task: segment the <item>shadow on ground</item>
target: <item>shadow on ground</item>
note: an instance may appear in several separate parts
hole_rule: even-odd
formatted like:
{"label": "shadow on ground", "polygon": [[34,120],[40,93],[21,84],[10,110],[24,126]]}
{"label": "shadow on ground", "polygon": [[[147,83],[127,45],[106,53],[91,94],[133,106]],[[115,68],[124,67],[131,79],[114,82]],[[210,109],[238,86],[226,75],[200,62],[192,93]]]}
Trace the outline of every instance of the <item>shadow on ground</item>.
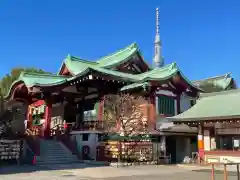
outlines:
{"label": "shadow on ground", "polygon": [[40,171],[45,171],[62,170],[79,169],[89,168],[98,167],[102,167],[105,165],[96,165],[81,163],[76,163],[72,164],[51,164],[46,166],[34,165],[12,165],[0,166],[0,174],[11,174],[26,173],[30,173]]}

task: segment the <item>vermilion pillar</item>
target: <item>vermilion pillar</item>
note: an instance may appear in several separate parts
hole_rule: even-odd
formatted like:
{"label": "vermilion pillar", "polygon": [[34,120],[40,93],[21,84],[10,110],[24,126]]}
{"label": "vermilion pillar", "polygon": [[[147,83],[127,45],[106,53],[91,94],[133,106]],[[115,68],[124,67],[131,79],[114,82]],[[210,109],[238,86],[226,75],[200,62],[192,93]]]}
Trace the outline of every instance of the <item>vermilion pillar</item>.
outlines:
{"label": "vermilion pillar", "polygon": [[150,103],[154,105],[155,107],[156,101],[156,93],[154,92],[153,91],[150,95],[149,99]]}
{"label": "vermilion pillar", "polygon": [[25,128],[30,129],[31,129],[32,125],[32,110],[30,105],[28,105],[27,118],[27,127]]}
{"label": "vermilion pillar", "polygon": [[52,104],[50,103],[45,104],[47,105],[45,111],[45,116],[44,131],[44,137],[47,138],[50,136],[50,128],[51,120],[52,108]]}
{"label": "vermilion pillar", "polygon": [[205,158],[204,157],[204,133],[203,135],[204,127],[202,123],[200,125],[199,123],[198,130],[198,147],[199,159],[199,163],[201,163],[201,159]]}
{"label": "vermilion pillar", "polygon": [[154,90],[150,95],[149,99],[150,105],[148,108],[149,113],[149,117],[148,118],[150,122],[148,122],[152,125],[150,127],[152,131],[154,129],[155,131],[156,127],[156,102],[157,104],[156,99],[156,94]]}

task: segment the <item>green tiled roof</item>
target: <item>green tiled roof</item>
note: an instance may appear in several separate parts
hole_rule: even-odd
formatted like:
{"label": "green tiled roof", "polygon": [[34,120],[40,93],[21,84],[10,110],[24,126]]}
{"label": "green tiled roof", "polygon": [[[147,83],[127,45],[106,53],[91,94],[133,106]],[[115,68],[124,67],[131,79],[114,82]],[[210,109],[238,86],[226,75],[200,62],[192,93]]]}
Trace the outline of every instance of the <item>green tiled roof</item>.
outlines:
{"label": "green tiled roof", "polygon": [[121,72],[107,69],[99,67],[93,66],[92,67],[88,67],[82,68],[82,71],[78,71],[80,72],[75,76],[68,78],[69,81],[77,78],[86,74],[91,71],[95,71],[100,73],[103,74],[110,76],[113,76],[120,79],[124,81],[128,81],[133,82],[138,81],[138,77],[134,75]]}
{"label": "green tiled roof", "polygon": [[91,67],[97,67],[108,68],[116,66],[123,63],[127,61],[133,56],[137,53],[141,54],[140,53],[139,49],[136,43],[132,43],[132,44],[118,51],[107,56],[101,58],[96,61],[83,60],[83,59],[74,56],[68,55],[67,57],[64,61],[64,63],[70,72],[75,75],[77,74],[86,68]]}
{"label": "green tiled roof", "polygon": [[111,67],[118,65],[119,63],[123,63],[128,60],[137,53],[141,55],[138,47],[136,43],[134,43],[117,52],[99,59],[99,60],[95,62],[86,60],[76,57],[69,55],[66,58],[61,68],[65,65],[68,69],[74,76],[70,77],[57,75],[51,75],[31,73],[22,73],[17,81],[13,83],[9,93],[11,93],[13,87],[17,84],[23,82],[27,87],[40,86],[54,86],[66,83],[71,81],[90,72],[97,72],[109,76],[111,76],[121,81],[127,82],[131,85],[126,86],[121,89],[124,90],[131,89],[143,86],[148,86],[150,81],[159,81],[166,80],[172,77],[178,73],[187,81],[190,86],[198,90],[201,90],[191,82],[182,74],[180,70],[175,63],[170,64],[160,68],[156,68],[140,74],[134,75],[135,74],[124,73],[119,71],[108,69]]}
{"label": "green tiled roof", "polygon": [[189,121],[208,120],[212,120],[228,118],[235,117],[240,117],[240,110],[239,112],[240,103],[239,98],[240,100],[240,89],[235,89],[237,90],[231,90],[219,92],[211,93],[202,93],[199,99],[195,105],[186,111],[176,116],[168,118],[169,120],[178,121]]}
{"label": "green tiled roof", "polygon": [[121,91],[125,91],[137,88],[141,88],[142,86],[142,88],[147,87],[152,85],[148,82],[143,82],[141,83],[133,83],[129,85],[127,85],[121,88]]}
{"label": "green tiled roof", "polygon": [[[80,70],[79,68],[76,76],[70,77],[54,75],[46,75],[34,74],[24,73],[20,76],[19,80],[26,81],[26,85],[33,85],[31,86],[38,85],[43,85],[41,86],[49,85],[49,86],[73,80],[83,75],[84,75],[90,71],[94,71],[121,79],[124,81],[128,81],[134,83],[140,84],[145,82],[157,80],[156,81],[166,80],[181,72],[177,66],[176,63],[172,63],[161,68],[157,68],[147,72],[140,74],[135,75],[107,69],[92,65],[86,66],[82,66]],[[186,79],[189,83],[190,85],[194,86],[191,82]],[[131,85],[133,86],[137,85],[135,84],[136,85]],[[181,75],[184,77],[182,74]]]}
{"label": "green tiled roof", "polygon": [[209,78],[201,80],[193,81],[192,81],[196,86],[200,86],[205,84],[207,83],[214,84],[212,85],[220,87],[224,90],[227,90],[231,84],[233,80],[232,76],[231,78],[231,73],[229,73],[219,76]]}
{"label": "green tiled roof", "polygon": [[[170,64],[160,68],[156,68],[150,71],[148,71],[144,73],[136,75],[134,75],[138,80],[139,81],[134,84],[126,86],[122,88],[122,91],[126,90],[128,88],[133,89],[131,88],[138,87],[145,84],[140,84],[142,83],[150,81],[161,81],[166,80],[171,78],[178,73],[181,75],[190,86],[200,91],[202,91],[201,89],[196,86],[184,76],[180,70],[177,66],[176,63],[171,63],[173,64]],[[145,85],[147,85],[146,83]]]}
{"label": "green tiled roof", "polygon": [[68,55],[64,62],[66,66],[72,74],[76,75],[88,68],[91,67],[98,67],[99,65],[95,62],[85,60],[78,58],[74,56]]}
{"label": "green tiled roof", "polygon": [[[98,66],[93,63],[83,63],[83,65],[79,67],[79,66],[73,67],[76,69],[72,69],[77,75],[70,77],[65,76],[53,75],[30,73],[22,73],[17,81],[13,83],[12,88],[11,86],[10,92],[15,83],[24,82],[27,87],[40,86],[54,86],[66,83],[67,82],[71,81],[81,76],[85,75],[91,71],[93,71],[110,76],[111,76],[125,82],[133,83],[133,84],[126,86],[122,88],[122,91],[142,86],[148,85],[148,81],[159,81],[166,80],[172,77],[178,73],[180,73],[185,80],[193,87],[197,89],[197,88],[181,74],[181,72],[175,63],[170,64],[165,66],[161,68],[157,68],[147,72],[140,74],[135,75],[121,72],[103,68]],[[68,58],[72,58],[72,56],[68,56]],[[75,61],[69,61],[72,63]]]}
{"label": "green tiled roof", "polygon": [[62,84],[63,83],[67,82],[67,77],[65,76],[54,75],[48,74],[40,74],[36,73],[22,72],[19,77],[18,80],[19,81],[23,81],[27,87],[30,87],[38,85],[41,86],[45,85],[48,86],[49,84],[54,85]]}
{"label": "green tiled roof", "polygon": [[22,72],[19,77],[18,80],[14,81],[11,86],[7,95],[5,96],[7,97],[9,96],[15,85],[23,82],[26,86],[26,87],[41,86],[49,86],[50,83],[52,86],[55,85],[63,84],[63,83],[67,82],[67,77],[63,76],[47,74],[42,74],[27,72]]}
{"label": "green tiled roof", "polygon": [[126,62],[128,60],[135,54],[139,51],[139,49],[136,43],[132,43],[132,44],[114,53],[99,59],[97,62],[101,67],[109,67],[118,65],[118,64]]}

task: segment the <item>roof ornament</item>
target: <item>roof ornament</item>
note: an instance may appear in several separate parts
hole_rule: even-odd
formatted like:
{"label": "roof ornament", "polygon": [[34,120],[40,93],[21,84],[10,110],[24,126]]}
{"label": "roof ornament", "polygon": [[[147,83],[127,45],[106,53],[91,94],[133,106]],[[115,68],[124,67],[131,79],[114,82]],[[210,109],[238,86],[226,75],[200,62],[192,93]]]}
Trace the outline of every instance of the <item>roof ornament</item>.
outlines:
{"label": "roof ornament", "polygon": [[230,72],[226,74],[225,77],[226,78],[230,78],[232,73]]}
{"label": "roof ornament", "polygon": [[170,69],[172,70],[177,68],[177,66],[176,62],[175,62],[171,64],[171,68]]}

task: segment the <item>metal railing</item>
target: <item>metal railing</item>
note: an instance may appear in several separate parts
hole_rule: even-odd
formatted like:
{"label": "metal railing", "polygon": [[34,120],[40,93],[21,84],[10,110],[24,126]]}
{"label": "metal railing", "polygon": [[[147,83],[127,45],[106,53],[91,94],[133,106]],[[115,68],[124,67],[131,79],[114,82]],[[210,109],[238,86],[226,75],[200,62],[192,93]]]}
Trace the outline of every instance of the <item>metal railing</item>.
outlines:
{"label": "metal railing", "polygon": [[216,165],[221,165],[225,166],[223,168],[223,178],[224,180],[228,180],[228,171],[227,166],[236,166],[236,170],[237,180],[240,180],[239,165],[240,163],[225,163],[221,164],[217,163],[217,164],[212,163],[211,166],[212,166],[211,169],[211,173],[212,171],[211,176],[211,180],[216,180],[215,176],[215,172],[216,168],[215,170]]}

